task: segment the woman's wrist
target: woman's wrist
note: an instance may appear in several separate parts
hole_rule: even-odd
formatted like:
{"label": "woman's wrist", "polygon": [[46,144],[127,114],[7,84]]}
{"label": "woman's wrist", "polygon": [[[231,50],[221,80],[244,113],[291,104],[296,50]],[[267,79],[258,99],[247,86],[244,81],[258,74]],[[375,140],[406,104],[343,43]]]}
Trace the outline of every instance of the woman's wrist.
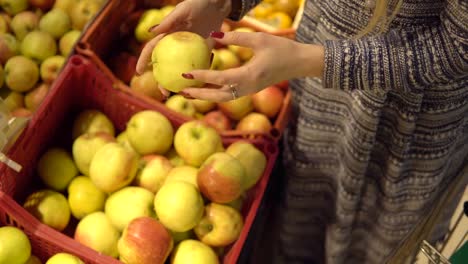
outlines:
{"label": "woman's wrist", "polygon": [[297,62],[298,61],[298,77],[317,77],[322,78],[324,70],[325,52],[324,46],[320,45],[310,44],[298,43],[298,52],[296,53],[298,56]]}

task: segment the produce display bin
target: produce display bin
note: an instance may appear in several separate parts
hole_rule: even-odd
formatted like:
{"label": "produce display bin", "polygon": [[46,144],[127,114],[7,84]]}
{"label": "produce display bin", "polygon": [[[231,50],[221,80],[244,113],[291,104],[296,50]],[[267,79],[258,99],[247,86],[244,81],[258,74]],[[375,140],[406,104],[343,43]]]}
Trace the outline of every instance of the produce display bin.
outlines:
{"label": "produce display bin", "polygon": [[[179,127],[184,121],[148,103],[121,91],[113,86],[113,82],[90,61],[79,55],[74,55],[64,69],[62,74],[57,81],[58,85],[46,99],[18,139],[8,152],[8,156],[24,167],[19,173],[0,163],[0,218],[1,224],[21,226],[26,231],[33,243],[34,251],[43,258],[57,252],[68,252],[74,254],[87,263],[122,263],[117,260],[99,253],[77,242],[71,236],[77,221],[71,223],[63,233],[57,231],[41,223],[25,210],[22,205],[27,195],[43,186],[36,174],[36,168],[39,157],[50,147],[55,146],[63,147],[70,149],[72,141],[71,130],[74,117],[81,111],[87,109],[96,109],[101,111],[109,117],[114,124],[117,131],[124,130],[127,122],[133,114],[139,111],[149,109],[159,111],[167,116],[175,128]],[[278,148],[275,143],[261,138],[247,139],[264,152],[267,158],[267,164],[263,176],[255,186],[249,190],[241,211],[244,217],[244,226],[239,239],[228,248],[221,263],[236,263],[251,229],[264,194],[274,165],[278,154]],[[225,146],[244,138],[222,136]]]}
{"label": "produce display bin", "polygon": [[[131,45],[126,45],[130,38],[133,38],[133,31],[137,24],[139,18],[145,9],[153,7],[157,8],[169,4],[173,4],[180,1],[144,1],[131,0],[127,1],[113,1],[106,6],[95,19],[86,31],[80,41],[76,46],[76,50],[77,54],[84,56],[94,62],[98,67],[102,71],[111,79],[116,89],[128,94],[153,105],[157,109],[163,110],[183,120],[190,120],[191,118],[178,113],[166,107],[163,103],[144,95],[138,94],[129,88],[128,84],[131,78],[135,73],[135,67],[137,59],[136,51],[139,55],[139,52],[143,46],[134,40]],[[227,136],[240,136],[246,138],[264,137],[272,140],[276,142],[280,139],[289,119],[289,115],[291,106],[291,90],[285,85],[283,90],[285,95],[281,109],[277,116],[272,122],[272,130],[268,133],[248,131],[229,130],[221,133]],[[237,22],[226,20],[233,27],[247,26],[259,31],[263,30],[259,27],[254,25],[244,20]],[[110,61],[118,54],[123,55],[122,63],[117,63]],[[134,54],[132,54],[127,50],[132,50]],[[122,53],[123,49],[128,51]],[[118,69],[114,69],[119,65]]]}

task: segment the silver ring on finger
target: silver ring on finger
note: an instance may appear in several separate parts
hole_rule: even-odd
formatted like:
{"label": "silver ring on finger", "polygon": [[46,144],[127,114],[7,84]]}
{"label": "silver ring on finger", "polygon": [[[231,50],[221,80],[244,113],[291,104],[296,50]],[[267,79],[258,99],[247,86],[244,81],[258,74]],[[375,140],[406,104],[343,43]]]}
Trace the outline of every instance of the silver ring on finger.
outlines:
{"label": "silver ring on finger", "polygon": [[238,94],[237,89],[238,85],[236,84],[230,84],[228,87],[230,88],[233,99],[234,100],[236,100],[238,98]]}

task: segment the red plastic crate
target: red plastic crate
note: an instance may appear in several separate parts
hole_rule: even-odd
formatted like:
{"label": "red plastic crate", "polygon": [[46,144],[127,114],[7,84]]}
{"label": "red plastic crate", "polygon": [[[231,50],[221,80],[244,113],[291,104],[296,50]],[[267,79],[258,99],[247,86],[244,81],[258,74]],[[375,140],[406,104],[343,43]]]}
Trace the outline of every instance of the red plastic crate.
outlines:
{"label": "red plastic crate", "polygon": [[[110,61],[112,57],[117,55],[119,51],[127,49],[137,50],[141,50],[142,45],[135,42],[133,47],[126,46],[122,46],[128,39],[133,37],[133,31],[143,11],[147,8],[154,7],[158,8],[167,4],[181,2],[176,0],[170,1],[146,1],[130,0],[128,1],[114,1],[107,5],[88,28],[75,48],[77,53],[86,57],[95,63],[101,71],[111,78],[116,88],[137,98],[153,105],[158,109],[166,109],[165,111],[170,112],[179,119],[188,121],[192,119],[167,108],[164,104],[147,96],[136,93],[129,88],[128,84],[135,72],[135,68],[137,57],[129,52],[124,53],[126,63],[125,67],[117,69],[113,67],[117,64]],[[264,137],[272,140],[276,142],[280,139],[289,119],[291,104],[291,90],[286,86],[283,90],[285,94],[282,107],[272,124],[272,129],[269,133],[265,133],[252,131],[244,131],[230,130],[222,133],[222,135],[231,136],[240,136],[246,138]],[[244,26],[250,27],[256,30],[266,32],[261,27],[245,20],[237,22],[226,20],[233,28]]]}
{"label": "red plastic crate", "polygon": [[[23,169],[19,174],[0,163],[0,191],[4,193],[0,197],[0,213],[2,223],[11,224],[10,219],[20,219],[15,221],[28,231],[39,255],[47,256],[60,251],[69,252],[76,255],[88,263],[120,263],[119,261],[107,256],[102,255],[91,249],[73,240],[70,236],[76,223],[72,223],[66,230],[64,234],[40,223],[21,206],[27,195],[42,186],[35,172],[36,165],[40,155],[52,146],[71,147],[71,126],[75,115],[80,111],[91,108],[98,109],[107,115],[114,122],[117,132],[125,129],[126,123],[134,113],[146,109],[159,110],[155,106],[130,95],[114,89],[112,81],[106,76],[91,62],[78,55],[74,55],[58,80],[60,84],[45,101],[20,137],[7,154],[11,158],[23,165]],[[241,212],[244,217],[244,227],[239,238],[228,250],[223,259],[222,263],[236,263],[238,259],[253,223],[266,188],[275,162],[278,154],[278,148],[276,144],[261,138],[249,139],[267,156],[267,164],[264,174],[259,182],[249,191]],[[243,139],[239,137],[230,137],[222,136],[225,147],[232,143]],[[166,115],[176,129],[185,121]]]}

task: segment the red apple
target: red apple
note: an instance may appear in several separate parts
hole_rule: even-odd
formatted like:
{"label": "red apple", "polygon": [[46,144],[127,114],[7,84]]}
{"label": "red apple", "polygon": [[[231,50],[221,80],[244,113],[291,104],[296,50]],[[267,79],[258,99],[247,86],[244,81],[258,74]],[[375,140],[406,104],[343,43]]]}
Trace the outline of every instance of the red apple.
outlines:
{"label": "red apple", "polygon": [[108,66],[109,64],[111,68],[111,69],[117,78],[118,78],[124,82],[124,83],[129,84],[135,73],[136,66],[138,58],[134,56],[127,52],[122,52],[110,58]]}
{"label": "red apple", "polygon": [[252,98],[250,95],[248,95],[238,98],[238,99],[220,103],[218,103],[218,108],[226,115],[230,118],[234,120],[239,120],[241,119],[249,113],[253,111],[253,107]]}
{"label": "red apple", "polygon": [[276,117],[282,106],[284,98],[284,95],[281,89],[276,86],[270,86],[252,95],[253,106],[255,111],[266,115],[267,117],[272,118]]}
{"label": "red apple", "polygon": [[236,130],[245,131],[253,131],[269,133],[272,128],[272,125],[270,121],[266,115],[260,113],[252,112],[240,120],[236,127]]}
{"label": "red apple", "polygon": [[229,118],[224,114],[220,111],[212,111],[208,113],[203,117],[202,121],[208,125],[214,128],[219,132],[221,132],[226,131],[231,129],[231,122]]}
{"label": "red apple", "polygon": [[164,264],[173,248],[174,244],[171,234],[159,221],[151,217],[141,217],[132,220],[124,230],[122,236],[119,240],[118,245],[118,249],[120,256],[120,260],[128,264]]}
{"label": "red apple", "polygon": [[29,0],[29,2],[30,6],[38,8],[44,11],[51,9],[55,2],[55,0]]}

